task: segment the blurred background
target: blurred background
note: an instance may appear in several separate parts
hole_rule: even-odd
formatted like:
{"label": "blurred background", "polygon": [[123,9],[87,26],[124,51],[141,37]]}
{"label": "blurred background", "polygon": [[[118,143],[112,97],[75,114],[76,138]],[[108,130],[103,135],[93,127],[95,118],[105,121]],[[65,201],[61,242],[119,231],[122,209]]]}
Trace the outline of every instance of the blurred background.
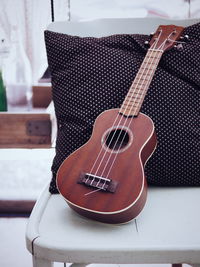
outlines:
{"label": "blurred background", "polygon": [[[200,0],[167,0],[169,1],[161,0],[108,0],[56,0],[54,3],[54,19],[58,21],[63,20],[79,21],[97,18],[116,18],[158,16],[166,18],[175,18],[179,19],[200,17]],[[47,65],[43,34],[44,31],[52,19],[51,14],[51,0],[1,0],[0,13],[0,38],[5,39],[5,43],[9,46],[11,45],[11,35],[13,26],[17,26],[18,30],[19,38],[21,38],[25,51],[31,64],[33,83],[36,83],[43,73]]]}
{"label": "blurred background", "polygon": [[[7,111],[6,102],[2,100],[7,92],[8,105],[16,107],[26,105],[25,112],[32,110],[32,88],[33,92],[34,112],[36,107],[40,108],[35,115],[22,113],[16,116],[9,112],[0,112],[0,233],[1,238],[0,247],[0,267],[31,267],[31,256],[25,248],[25,230],[29,214],[42,188],[51,178],[51,165],[55,152],[51,129],[45,128],[46,136],[31,137],[28,121],[33,118],[38,121],[43,116],[48,122],[53,124],[51,109],[46,110],[51,100],[51,86],[48,73],[44,76],[47,69],[47,63],[44,39],[44,31],[53,20],[58,21],[81,21],[99,18],[115,18],[158,17],[176,19],[200,18],[200,0],[101,0],[4,0],[0,1],[0,111]],[[171,265],[159,265],[159,267],[168,267]],[[52,15],[52,3],[55,9]],[[61,266],[58,262],[54,267]],[[36,124],[35,128],[41,127]],[[44,87],[38,84],[45,84]],[[3,77],[1,74],[3,69]]]}

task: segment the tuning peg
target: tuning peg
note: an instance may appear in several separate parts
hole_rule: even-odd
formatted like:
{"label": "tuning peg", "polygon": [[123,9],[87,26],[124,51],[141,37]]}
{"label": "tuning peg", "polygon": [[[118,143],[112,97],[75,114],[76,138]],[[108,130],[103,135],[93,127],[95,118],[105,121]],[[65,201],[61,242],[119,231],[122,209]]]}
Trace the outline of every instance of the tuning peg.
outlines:
{"label": "tuning peg", "polygon": [[174,46],[175,49],[179,51],[182,51],[183,49],[183,45],[182,44],[178,44]]}
{"label": "tuning peg", "polygon": [[183,35],[185,36],[180,37],[181,40],[187,42],[189,40],[189,36],[187,35]]}
{"label": "tuning peg", "polygon": [[150,45],[149,46],[149,41],[145,41],[144,43],[145,47],[149,47]]}

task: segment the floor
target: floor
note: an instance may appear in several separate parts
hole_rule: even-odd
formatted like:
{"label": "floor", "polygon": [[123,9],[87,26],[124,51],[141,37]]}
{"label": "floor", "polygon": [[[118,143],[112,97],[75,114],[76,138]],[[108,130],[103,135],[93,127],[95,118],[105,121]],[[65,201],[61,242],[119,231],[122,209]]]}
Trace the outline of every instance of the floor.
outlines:
{"label": "floor", "polygon": [[[32,267],[32,261],[31,254],[27,251],[25,241],[25,232],[28,219],[26,218],[0,218],[0,267],[13,267],[11,266],[20,267]],[[170,267],[170,264],[156,264],[143,265],[139,264],[135,265],[131,264],[122,265],[112,264],[111,265],[105,264],[91,264],[90,267],[107,267],[105,266],[114,267],[132,267],[130,266],[137,267]],[[63,267],[63,263],[55,263],[53,267]],[[184,267],[188,267],[189,265],[184,264]],[[71,264],[67,264],[68,267]]]}

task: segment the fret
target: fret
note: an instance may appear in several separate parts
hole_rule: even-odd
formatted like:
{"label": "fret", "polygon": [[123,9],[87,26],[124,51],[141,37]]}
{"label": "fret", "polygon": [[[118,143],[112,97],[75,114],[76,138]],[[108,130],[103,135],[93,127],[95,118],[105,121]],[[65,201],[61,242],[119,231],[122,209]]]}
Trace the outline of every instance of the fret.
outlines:
{"label": "fret", "polygon": [[156,64],[158,60],[157,58],[155,59],[148,59],[148,58],[143,61],[145,62],[142,62],[141,66],[142,66],[146,65],[148,68],[148,65],[158,65]]}
{"label": "fret", "polygon": [[143,96],[143,94],[140,94],[138,95],[133,98],[134,97],[126,98],[125,99],[123,105],[129,105],[129,103],[140,103],[141,99]]}
{"label": "fret", "polygon": [[124,105],[126,108],[133,107],[136,105],[137,108],[137,103],[141,103],[139,102],[131,104],[126,104]]}
{"label": "fret", "polygon": [[150,57],[150,59],[148,58],[147,60],[143,61],[142,65],[143,64],[157,64],[153,61],[155,60],[159,60],[159,56],[158,58],[151,59]]}
{"label": "fret", "polygon": [[138,84],[142,85],[150,80],[148,79],[150,78],[145,77],[143,78],[138,78],[140,79],[137,78],[134,80],[131,86],[132,87],[136,86]]}
{"label": "fret", "polygon": [[150,49],[149,47],[148,51],[155,52],[159,52],[163,53],[164,51],[160,49]]}
{"label": "fret", "polygon": [[[148,58],[153,58],[154,60],[155,56],[152,56],[148,55]],[[144,61],[143,60],[143,62],[144,62]]]}
{"label": "fret", "polygon": [[148,56],[142,63],[142,64],[147,63],[149,63],[149,61],[154,62],[154,60],[159,60],[159,55],[158,57],[152,56]]}
{"label": "fret", "polygon": [[139,83],[142,85],[142,84],[147,83],[150,81],[151,81],[152,77],[152,75],[147,76],[149,77],[143,75],[143,77],[138,79],[137,77],[136,80],[134,80],[131,87]]}
{"label": "fret", "polygon": [[141,73],[139,72],[138,74],[143,76],[144,74],[144,72],[150,72],[151,75],[153,70],[154,71],[157,67],[157,65],[153,66],[153,64],[149,64],[149,66],[141,66],[140,69]]}
{"label": "fret", "polygon": [[126,114],[131,111],[135,111],[138,107],[138,105],[136,105],[129,107],[125,107],[121,108],[121,111],[120,112],[124,111],[125,113],[126,111]]}
{"label": "fret", "polygon": [[139,86],[134,87],[136,88],[140,91],[142,91],[142,89],[145,90],[145,88],[147,85],[147,83]]}
{"label": "fret", "polygon": [[130,89],[127,95],[127,97],[132,98],[134,98],[139,95],[143,95],[146,90],[147,90],[147,86],[138,86],[134,88],[132,89],[134,90]]}
{"label": "fret", "polygon": [[135,99],[140,100],[142,95],[144,94],[144,90],[143,93],[139,93],[138,95],[137,92],[134,96],[133,98],[133,96],[129,96],[124,99],[124,102],[129,101],[130,101],[130,99],[134,101]]}
{"label": "fret", "polygon": [[[131,99],[126,101],[128,101],[128,103],[138,103],[141,101],[135,101],[138,99]],[[125,102],[124,102],[125,106],[127,103]]]}
{"label": "fret", "polygon": [[141,88],[145,88],[148,84],[149,82],[150,84],[151,79],[145,81],[144,82],[139,84],[140,83],[136,83],[136,85],[134,82],[133,87],[132,87],[132,85],[130,89],[132,90],[132,88],[136,89],[139,88],[137,89],[141,90]]}
{"label": "fret", "polygon": [[143,94],[144,91],[147,90],[147,86],[150,82],[149,80],[148,83],[143,84],[139,85],[136,86],[135,84],[134,87],[132,87],[130,88],[128,93],[127,96],[133,97],[133,93],[135,95],[139,94]]}
{"label": "fret", "polygon": [[136,94],[134,93],[138,94],[136,93],[141,92],[142,95],[142,91],[144,91],[147,86],[149,82],[148,83],[140,84],[142,85],[138,84],[140,85],[135,85],[132,87],[130,89],[128,93],[128,95],[130,91],[130,94]]}
{"label": "fret", "polygon": [[149,49],[136,76],[122,104],[119,112],[127,116],[136,116],[139,112],[142,104],[150,83],[156,70],[158,64],[163,52],[162,50],[151,50]]}
{"label": "fret", "polygon": [[127,98],[128,97],[132,98],[133,97],[133,93],[135,97],[137,95],[142,95],[143,93],[144,92],[139,89],[140,90],[135,90],[135,88],[132,92],[132,90],[128,91],[131,92],[127,94]]}
{"label": "fret", "polygon": [[[139,83],[141,81],[148,81],[150,80],[145,77],[143,78],[144,77],[138,78],[138,77],[134,80],[134,84],[137,83]],[[148,76],[151,76],[151,74],[148,74]]]}
{"label": "fret", "polygon": [[134,102],[138,100],[140,100],[142,94],[140,94],[140,96],[139,94],[137,98],[135,95],[135,98],[131,97],[125,98],[124,103],[129,102],[127,103],[132,102]]}
{"label": "fret", "polygon": [[137,89],[135,88],[141,88],[147,84],[148,82],[148,80],[145,80],[145,81],[141,83],[139,81],[137,84],[137,82],[133,84],[132,85],[130,89],[131,91],[133,87],[133,90]]}
{"label": "fret", "polygon": [[[141,90],[139,89],[142,88],[144,86],[145,86],[146,83],[138,83],[133,85],[135,86],[130,88],[130,92],[133,92],[137,89]],[[133,87],[133,91],[132,89]]]}
{"label": "fret", "polygon": [[137,114],[137,108],[131,110],[125,109],[126,110],[121,109],[120,108],[119,113],[121,113],[128,117],[129,116],[136,116]]}
{"label": "fret", "polygon": [[132,92],[138,89],[140,92],[141,88],[144,88],[149,82],[150,81],[146,81],[142,83],[137,83],[132,85],[134,86],[131,86],[130,91],[132,91]]}
{"label": "fret", "polygon": [[[136,76],[134,81],[137,79],[144,79],[143,76],[144,74],[137,73],[139,74]],[[145,72],[145,78],[147,76],[151,76],[151,73],[147,72],[146,74]],[[141,76],[141,77],[140,78],[140,76]]]}
{"label": "fret", "polygon": [[134,82],[134,83],[139,80],[147,80],[146,76],[151,76],[151,72],[150,74],[148,70],[148,73],[145,73],[145,75],[141,73],[138,73],[138,74],[135,79]]}
{"label": "fret", "polygon": [[146,67],[141,66],[140,69],[141,71],[142,69],[142,73],[141,74],[140,73],[140,70],[139,73],[140,75],[142,75],[145,75],[143,74],[144,70],[149,71],[154,71],[155,70],[157,66],[155,64],[155,67],[153,68],[148,67],[144,66]]}

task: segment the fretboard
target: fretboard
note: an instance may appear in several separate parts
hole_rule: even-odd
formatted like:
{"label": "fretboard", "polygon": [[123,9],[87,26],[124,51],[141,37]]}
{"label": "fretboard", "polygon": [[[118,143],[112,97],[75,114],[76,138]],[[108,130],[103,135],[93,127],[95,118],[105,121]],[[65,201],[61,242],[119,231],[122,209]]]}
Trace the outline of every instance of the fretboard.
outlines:
{"label": "fretboard", "polygon": [[149,49],[136,76],[122,104],[119,112],[124,115],[127,116],[137,116],[139,112],[145,97],[147,91],[153,78],[155,72],[163,52],[162,50],[153,49]]}

